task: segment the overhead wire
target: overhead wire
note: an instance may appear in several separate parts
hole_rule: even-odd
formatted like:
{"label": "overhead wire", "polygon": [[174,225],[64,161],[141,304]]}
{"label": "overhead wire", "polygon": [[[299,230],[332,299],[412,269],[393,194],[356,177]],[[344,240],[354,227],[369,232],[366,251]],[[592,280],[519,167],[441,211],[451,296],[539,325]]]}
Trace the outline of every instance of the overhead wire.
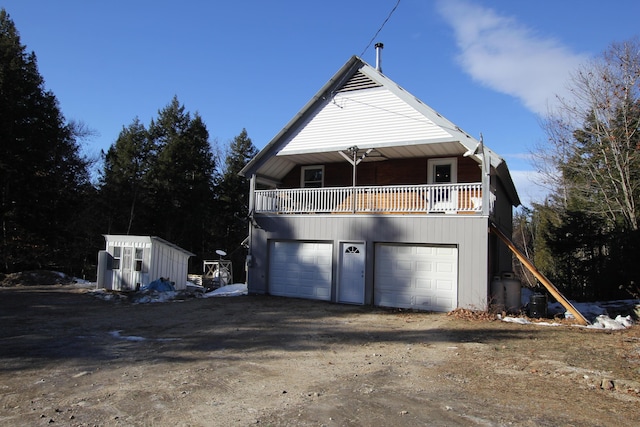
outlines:
{"label": "overhead wire", "polygon": [[371,45],[375,39],[389,20],[399,5],[401,0],[397,0],[396,4],[395,5],[392,9],[387,17],[371,39],[360,55],[360,57],[362,57]]}
{"label": "overhead wire", "polygon": [[[403,113],[395,111],[352,98],[341,93],[337,93],[334,97],[333,102],[338,108],[344,109],[346,104],[344,103],[339,104],[334,98],[338,97],[344,100],[352,102],[374,109],[382,111],[411,120],[427,124],[434,122],[427,117],[423,116],[417,117],[413,117]],[[455,124],[451,123],[452,127],[445,124],[438,124],[441,128],[461,133],[468,137],[471,137],[469,135]],[[446,121],[451,122],[444,117],[438,112],[427,106],[432,112]],[[422,104],[424,105],[421,101],[417,100]]]}

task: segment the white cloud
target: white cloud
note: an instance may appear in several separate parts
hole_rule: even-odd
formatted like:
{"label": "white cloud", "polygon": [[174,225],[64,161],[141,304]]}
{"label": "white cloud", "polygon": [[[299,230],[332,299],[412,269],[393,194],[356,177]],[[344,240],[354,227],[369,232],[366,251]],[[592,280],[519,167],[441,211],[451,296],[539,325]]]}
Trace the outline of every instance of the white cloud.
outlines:
{"label": "white cloud", "polygon": [[536,114],[545,115],[548,111],[548,107],[553,105],[556,95],[563,95],[569,74],[588,58],[584,55],[575,53],[554,39],[540,35],[511,17],[501,15],[492,9],[481,6],[466,0],[439,0],[438,5],[439,12],[446,22],[453,28],[459,51],[457,58],[464,70],[476,80],[492,89],[515,97],[521,100],[525,107]]}
{"label": "white cloud", "polygon": [[532,202],[543,203],[550,190],[547,188],[540,184],[544,181],[543,176],[538,172],[530,170],[511,170],[510,173],[515,186],[523,206],[532,207]]}

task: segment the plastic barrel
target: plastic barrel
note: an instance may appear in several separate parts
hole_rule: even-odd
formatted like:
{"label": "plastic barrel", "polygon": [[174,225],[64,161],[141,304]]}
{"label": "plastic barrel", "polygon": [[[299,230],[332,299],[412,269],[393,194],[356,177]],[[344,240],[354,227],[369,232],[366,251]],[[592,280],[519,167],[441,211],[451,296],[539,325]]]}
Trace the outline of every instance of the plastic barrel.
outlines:
{"label": "plastic barrel", "polygon": [[505,310],[505,290],[504,285],[501,280],[500,276],[494,276],[490,284],[490,306],[494,311],[499,313]]}
{"label": "plastic barrel", "polygon": [[536,293],[529,296],[529,317],[534,318],[547,318],[547,296],[544,294]]}
{"label": "plastic barrel", "polygon": [[513,313],[520,311],[521,305],[521,285],[519,281],[515,277],[513,273],[509,272],[502,273],[502,282],[504,285],[506,298],[505,296],[506,311]]}

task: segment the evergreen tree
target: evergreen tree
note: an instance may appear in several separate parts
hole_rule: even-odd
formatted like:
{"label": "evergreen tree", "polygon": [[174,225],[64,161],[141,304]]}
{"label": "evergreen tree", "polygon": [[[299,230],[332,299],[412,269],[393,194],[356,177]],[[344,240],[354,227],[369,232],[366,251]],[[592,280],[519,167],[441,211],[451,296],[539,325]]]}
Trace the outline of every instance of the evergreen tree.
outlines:
{"label": "evergreen tree", "polygon": [[149,134],[137,117],[129,126],[121,131],[114,145],[110,147],[104,157],[104,168],[101,179],[101,194],[106,218],[107,232],[111,234],[149,234],[149,202],[148,185],[146,181],[148,172],[157,155],[156,150],[149,138]]}
{"label": "evergreen tree", "polygon": [[157,234],[195,253],[207,252],[207,244],[214,221],[212,217],[211,207],[214,199],[214,183],[216,163],[209,140],[209,133],[199,114],[191,115],[179,101],[175,96],[170,104],[159,112],[157,120],[152,120],[148,130],[151,142],[157,151],[157,155],[148,172],[148,184],[150,191],[153,227]]}
{"label": "evergreen tree", "polygon": [[74,123],[66,123],[60,111],[55,96],[44,88],[44,79],[39,75],[35,53],[26,53],[15,26],[5,10],[0,9],[0,220],[2,224],[2,240],[0,244],[0,259],[5,272],[28,268],[61,267],[73,264],[82,256],[75,251],[73,243],[79,232],[74,225],[84,197],[92,193],[88,173],[88,161],[79,155],[78,128]]}
{"label": "evergreen tree", "polygon": [[248,136],[246,129],[243,129],[240,134],[231,141],[225,160],[225,164],[220,184],[218,188],[218,201],[216,215],[218,219],[216,235],[220,243],[229,253],[229,257],[233,263],[235,281],[240,281],[243,273],[245,253],[241,245],[242,241],[246,238],[248,230],[247,220],[248,214],[249,180],[239,175],[240,170],[256,155],[257,150]]}

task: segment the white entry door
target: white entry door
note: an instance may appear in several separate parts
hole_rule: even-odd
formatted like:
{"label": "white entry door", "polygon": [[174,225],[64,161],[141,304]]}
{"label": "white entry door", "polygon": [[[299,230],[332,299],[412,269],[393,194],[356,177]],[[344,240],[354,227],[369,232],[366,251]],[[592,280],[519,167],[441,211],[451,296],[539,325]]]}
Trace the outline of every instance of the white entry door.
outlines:
{"label": "white entry door", "polygon": [[343,303],[360,304],[364,304],[365,286],[365,243],[341,242],[340,247],[339,281],[338,290],[338,302]]}

